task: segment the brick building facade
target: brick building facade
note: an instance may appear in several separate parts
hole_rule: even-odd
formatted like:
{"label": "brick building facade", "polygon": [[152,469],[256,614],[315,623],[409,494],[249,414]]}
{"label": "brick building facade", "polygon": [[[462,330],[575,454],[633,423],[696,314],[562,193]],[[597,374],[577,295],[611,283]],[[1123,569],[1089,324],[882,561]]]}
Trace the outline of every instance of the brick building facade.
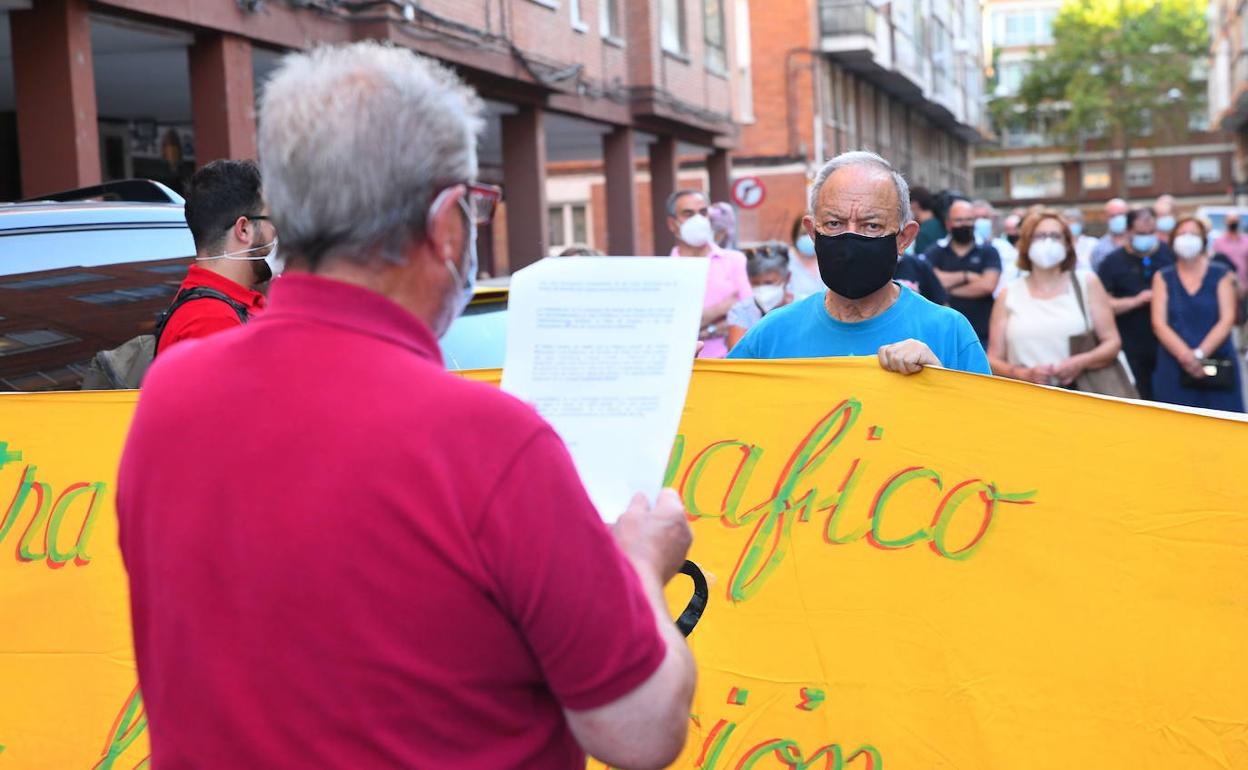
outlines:
{"label": "brick building facade", "polygon": [[757,176],[767,191],[759,207],[739,212],[742,240],[790,239],[795,220],[805,212],[808,183],[824,160],[851,149],[875,150],[895,164],[912,184],[965,190],[969,187],[972,148],[984,139],[979,3],[971,0],[896,0],[885,5],[864,0],[777,0],[749,5],[751,108],[744,116],[740,144],[734,155],[734,176]]}
{"label": "brick building facade", "polygon": [[255,157],[255,97],[284,51],[371,38],[405,46],[450,64],[487,99],[487,126],[480,143],[481,177],[505,188],[504,213],[479,243],[484,265],[494,273],[506,273],[545,255],[573,229],[555,219],[554,208],[577,215],[569,200],[548,207],[551,178],[565,167],[587,164],[612,170],[596,194],[586,194],[580,216],[611,224],[585,236],[599,248],[618,255],[669,249],[665,229],[650,233],[655,208],[677,184],[681,157],[706,167],[706,184],[724,191],[728,187],[728,152],[736,144],[733,40],[738,0],[437,0],[358,3],[270,0],[12,0],[0,5],[0,200],[28,197],[130,176],[154,177],[178,189],[198,165],[219,157]]}

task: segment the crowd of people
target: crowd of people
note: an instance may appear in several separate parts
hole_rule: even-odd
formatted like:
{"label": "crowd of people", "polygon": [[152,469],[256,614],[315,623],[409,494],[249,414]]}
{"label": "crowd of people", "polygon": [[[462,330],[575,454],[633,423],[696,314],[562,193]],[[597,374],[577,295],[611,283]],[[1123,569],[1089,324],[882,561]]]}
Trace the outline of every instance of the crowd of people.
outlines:
{"label": "crowd of people", "polygon": [[[535,410],[498,390],[445,371],[437,343],[474,294],[477,228],[491,221],[501,192],[475,180],[483,103],[450,70],[408,50],[368,42],[287,55],[260,102],[259,165],[235,160],[208,164],[192,178],[185,205],[198,256],[162,326],[123,454],[116,493],[120,544],[129,576],[135,649],[155,766],[584,767],[586,752],[615,767],[667,767],[684,745],[695,680],[693,657],[669,616],[663,590],[683,564],[692,536],[682,502],[670,489],[651,501],[638,495],[611,528],[593,507],[561,440]],[[860,150],[836,156],[819,169],[790,240],[737,248],[735,211],[695,190],[679,190],[667,200],[667,223],[677,242],[670,257],[710,261],[701,327],[702,356],[758,359],[876,356],[884,369],[906,375],[934,366],[1061,387],[1243,411],[1234,329],[1242,320],[1248,246],[1233,218],[1224,237],[1211,241],[1206,223],[1174,211],[1172,200],[1141,208],[1110,200],[1104,237],[1089,237],[1077,212],[1017,209],[999,220],[988,202],[912,188],[886,158]],[[207,747],[203,734],[232,736]]]}
{"label": "crowd of people", "polygon": [[[866,153],[849,153],[831,162],[813,185],[810,214],[796,220],[789,243],[770,241],[736,250],[735,220],[729,203],[710,203],[701,191],[687,190],[674,194],[668,224],[679,243],[672,256],[709,256],[713,261],[703,328],[703,357],[773,357],[866,354],[872,351],[846,341],[868,327],[842,327],[836,342],[827,347],[811,342],[829,322],[886,324],[892,302],[881,303],[877,311],[838,313],[844,302],[864,302],[852,294],[894,283],[937,306],[952,308],[968,322],[994,375],[1088,392],[1230,411],[1244,411],[1243,352],[1248,340],[1245,311],[1248,294],[1248,235],[1240,234],[1238,215],[1228,216],[1223,234],[1213,238],[1209,223],[1177,211],[1173,196],[1162,195],[1151,205],[1131,205],[1117,197],[1104,204],[1105,233],[1098,238],[1086,233],[1081,209],[1015,208],[1001,217],[989,201],[907,187],[899,175],[893,191],[910,206],[878,226],[856,227],[849,211],[820,213],[819,195],[828,177],[847,164],[872,166],[883,173],[894,173],[885,159]],[[847,233],[851,236],[895,238],[898,248],[890,271],[866,258],[871,250],[892,251],[881,244],[832,240]],[[853,264],[853,280],[864,286],[838,285],[837,268]],[[976,370],[957,352],[952,358],[937,356],[943,365]],[[782,310],[785,320],[763,325],[764,317]],[[899,342],[894,331],[878,339]],[[868,292],[868,305],[879,298]]]}

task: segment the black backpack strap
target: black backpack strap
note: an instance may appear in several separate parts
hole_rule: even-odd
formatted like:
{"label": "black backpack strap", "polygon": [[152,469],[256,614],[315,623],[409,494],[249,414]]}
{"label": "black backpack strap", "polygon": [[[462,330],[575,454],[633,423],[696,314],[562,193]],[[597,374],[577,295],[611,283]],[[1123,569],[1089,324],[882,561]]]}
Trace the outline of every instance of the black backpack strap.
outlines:
{"label": "black backpack strap", "polygon": [[167,324],[177,310],[183,305],[189,302],[200,299],[213,299],[224,302],[234,310],[242,324],[248,323],[249,317],[246,306],[218,290],[202,286],[198,286],[180,290],[170,305],[158,316],[154,331],[156,346],[158,351],[161,336]]}

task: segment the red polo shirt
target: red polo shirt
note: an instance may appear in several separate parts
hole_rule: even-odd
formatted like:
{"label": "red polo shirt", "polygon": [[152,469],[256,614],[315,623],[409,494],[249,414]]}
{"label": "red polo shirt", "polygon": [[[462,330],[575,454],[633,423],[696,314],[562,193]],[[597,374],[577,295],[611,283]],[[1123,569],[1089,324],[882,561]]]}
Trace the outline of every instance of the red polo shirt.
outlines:
{"label": "red polo shirt", "polygon": [[288,274],[273,286],[269,310],[236,333],[188,342],[158,358],[147,376],[122,461],[118,489],[121,546],[130,578],[135,645],[156,768],[335,768],[582,769],[585,760],[561,713],[604,705],[632,691],[656,670],[666,651],[637,577],[593,508],[560,439],[530,408],[495,389],[445,372],[434,335],[410,314],[373,292],[331,280]]}
{"label": "red polo shirt", "polygon": [[[233,308],[225,302],[209,298],[204,298],[185,303],[172,314],[161,335],[157,354],[161,353],[177,342],[188,339],[204,337],[228,329],[240,326],[242,322]],[[219,291],[247,308],[249,320],[265,307],[264,295],[193,263],[188,270],[187,276],[179,287],[179,291],[196,287],[207,287]]]}

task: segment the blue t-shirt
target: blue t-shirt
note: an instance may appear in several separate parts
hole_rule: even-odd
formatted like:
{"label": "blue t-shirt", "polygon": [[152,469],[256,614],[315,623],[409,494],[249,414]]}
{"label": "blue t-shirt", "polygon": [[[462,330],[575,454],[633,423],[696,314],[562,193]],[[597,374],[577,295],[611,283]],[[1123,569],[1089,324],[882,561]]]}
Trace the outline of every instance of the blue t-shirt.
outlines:
{"label": "blue t-shirt", "polygon": [[842,356],[875,356],[880,347],[912,338],[926,343],[945,368],[983,374],[991,373],[985,352],[968,320],[960,313],[950,308],[934,304],[907,288],[900,286],[900,295],[894,304],[878,316],[861,322],[842,322],[831,317],[826,310],[823,294],[816,294],[767,314],[730,350],[729,359],[751,359],[812,358]]}

